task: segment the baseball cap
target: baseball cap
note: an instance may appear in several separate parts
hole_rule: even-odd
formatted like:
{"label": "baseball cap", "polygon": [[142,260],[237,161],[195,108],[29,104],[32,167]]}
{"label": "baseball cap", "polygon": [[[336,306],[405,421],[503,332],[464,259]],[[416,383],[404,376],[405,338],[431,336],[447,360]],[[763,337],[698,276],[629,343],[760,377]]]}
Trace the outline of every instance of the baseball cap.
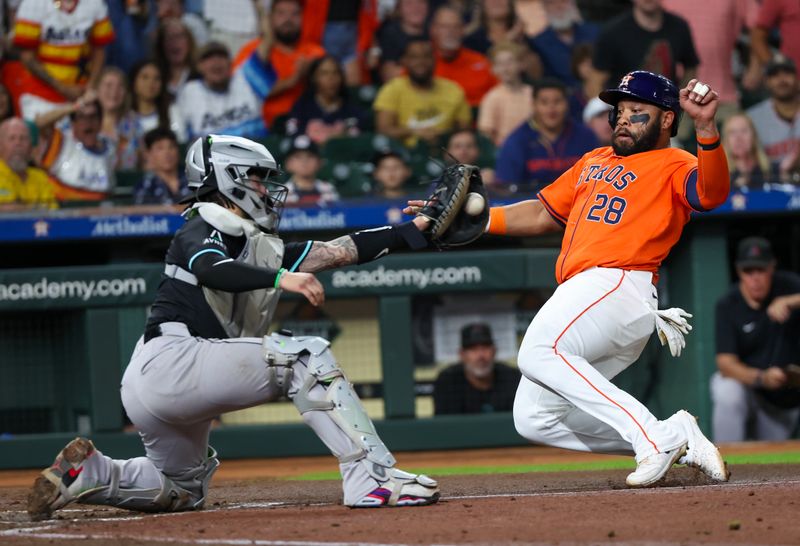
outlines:
{"label": "baseball cap", "polygon": [[612,106],[603,101],[598,97],[593,97],[586,105],[583,111],[582,118],[584,123],[588,123],[592,119],[598,115],[606,113],[612,109]]}
{"label": "baseball cap", "polygon": [[774,257],[771,246],[768,240],[760,237],[748,237],[739,242],[737,253],[736,264],[737,268],[766,268],[774,261]]}
{"label": "baseball cap", "polygon": [[320,152],[317,144],[306,135],[304,133],[293,138],[286,154],[287,158],[299,151],[308,151],[316,156],[320,156]]}
{"label": "baseball cap", "polygon": [[778,53],[771,58],[766,67],[766,73],[769,77],[782,70],[786,70],[795,73],[796,71],[796,66],[793,60],[785,55],[780,53]]}
{"label": "baseball cap", "polygon": [[211,40],[199,48],[197,57],[199,61],[214,55],[223,55],[230,58],[230,51],[226,45],[221,42]]}
{"label": "baseball cap", "polygon": [[390,148],[386,148],[378,150],[373,156],[371,163],[376,167],[380,164],[380,162],[387,158],[392,157],[396,158],[405,163],[408,163],[409,159],[404,153],[398,150]]}
{"label": "baseball cap", "polygon": [[464,326],[461,331],[461,348],[468,348],[475,345],[494,345],[491,329],[486,323],[472,323]]}

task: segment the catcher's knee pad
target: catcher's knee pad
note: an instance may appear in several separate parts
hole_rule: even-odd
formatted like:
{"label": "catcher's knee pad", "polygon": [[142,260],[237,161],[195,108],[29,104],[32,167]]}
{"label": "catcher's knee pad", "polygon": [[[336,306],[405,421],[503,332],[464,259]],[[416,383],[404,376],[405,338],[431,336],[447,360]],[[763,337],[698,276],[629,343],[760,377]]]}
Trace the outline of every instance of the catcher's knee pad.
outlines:
{"label": "catcher's knee pad", "polygon": [[112,467],[110,485],[85,492],[76,499],[78,503],[110,506],[144,512],[172,512],[203,509],[210,480],[219,465],[215,450],[210,447],[208,457],[203,464],[179,476],[168,477],[162,474],[162,484],[160,488],[144,489],[136,489],[120,488],[121,467],[115,462]]}
{"label": "catcher's knee pad", "polygon": [[[265,355],[269,365],[270,357],[274,362],[273,366],[282,366],[289,368],[303,366],[306,377],[296,393],[289,390],[289,380],[297,371],[292,370],[288,376],[284,372],[283,388],[301,414],[313,411],[327,411],[334,422],[353,442],[358,447],[354,452],[338,456],[340,463],[346,463],[365,459],[370,463],[365,466],[377,479],[386,480],[386,469],[394,466],[396,460],[381,440],[355,392],[329,349],[330,343],[321,337],[292,337],[279,334],[272,334],[264,339]],[[310,391],[320,384],[324,390],[324,396],[312,396]]]}

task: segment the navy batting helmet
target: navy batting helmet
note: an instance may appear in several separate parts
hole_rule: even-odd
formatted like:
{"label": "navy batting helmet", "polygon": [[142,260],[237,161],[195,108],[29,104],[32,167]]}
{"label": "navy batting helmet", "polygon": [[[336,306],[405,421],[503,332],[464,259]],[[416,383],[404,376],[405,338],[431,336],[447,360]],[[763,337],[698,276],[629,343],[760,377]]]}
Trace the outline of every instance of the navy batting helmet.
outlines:
{"label": "navy batting helmet", "polygon": [[679,91],[675,84],[664,76],[647,71],[634,71],[625,75],[621,80],[617,88],[607,89],[599,94],[600,99],[614,107],[609,113],[609,122],[613,129],[616,125],[617,117],[617,104],[622,100],[635,100],[655,105],[664,110],[670,110],[676,115],[672,125],[672,136],[676,136],[682,112],[679,101]]}

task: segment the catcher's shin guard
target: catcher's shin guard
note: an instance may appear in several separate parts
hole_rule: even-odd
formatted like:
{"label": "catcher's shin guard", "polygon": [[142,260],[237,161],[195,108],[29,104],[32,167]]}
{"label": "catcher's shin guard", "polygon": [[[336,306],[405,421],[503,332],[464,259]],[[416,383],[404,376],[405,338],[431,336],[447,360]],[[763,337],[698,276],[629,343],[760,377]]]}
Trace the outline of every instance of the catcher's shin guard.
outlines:
{"label": "catcher's shin guard", "polygon": [[[277,383],[291,399],[301,414],[313,411],[327,411],[333,421],[358,448],[352,453],[336,454],[342,464],[365,459],[370,463],[365,465],[370,475],[380,481],[387,480],[387,471],[397,462],[381,440],[355,392],[329,349],[329,342],[320,337],[293,337],[275,333],[264,338],[265,359],[271,369],[286,367],[284,373],[273,372],[277,378],[283,375],[283,381]],[[304,365],[308,375],[296,392],[290,392],[290,381],[298,365]],[[324,397],[312,397],[309,392],[317,385],[322,385],[325,390]],[[297,362],[302,358],[304,362]]]}

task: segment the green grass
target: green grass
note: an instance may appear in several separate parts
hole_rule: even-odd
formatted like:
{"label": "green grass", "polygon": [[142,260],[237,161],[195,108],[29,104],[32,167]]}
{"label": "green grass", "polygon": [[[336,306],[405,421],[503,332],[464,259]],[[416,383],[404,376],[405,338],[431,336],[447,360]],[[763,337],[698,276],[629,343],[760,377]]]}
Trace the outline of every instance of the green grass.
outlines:
{"label": "green grass", "polygon": [[[508,474],[519,473],[547,472],[582,471],[629,469],[636,467],[633,460],[626,458],[577,463],[558,463],[527,465],[485,466],[457,466],[405,469],[410,472],[439,476],[495,474],[500,473]],[[743,454],[724,456],[729,465],[751,464],[800,464],[800,452],[791,452]],[[339,478],[339,474],[335,472],[316,472],[301,475],[289,479],[296,480],[330,480]]]}

